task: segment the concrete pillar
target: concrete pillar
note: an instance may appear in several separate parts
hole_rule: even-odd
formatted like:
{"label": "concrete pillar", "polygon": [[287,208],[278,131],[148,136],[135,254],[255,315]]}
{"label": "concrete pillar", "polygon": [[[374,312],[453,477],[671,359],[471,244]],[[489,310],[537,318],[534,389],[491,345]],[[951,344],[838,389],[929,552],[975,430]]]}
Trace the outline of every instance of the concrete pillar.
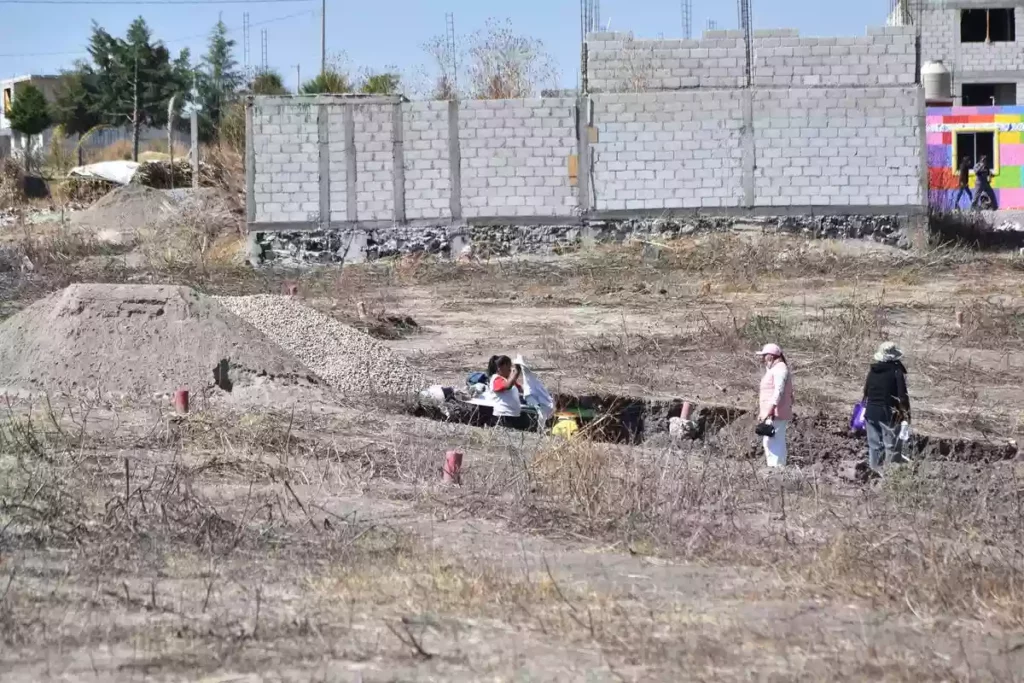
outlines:
{"label": "concrete pillar", "polygon": [[450,257],[454,259],[459,257],[465,247],[471,244],[469,236],[467,232],[460,228],[453,228],[449,236],[449,247]]}
{"label": "concrete pillar", "polygon": [[929,204],[930,192],[930,181],[926,122],[927,110],[926,99],[923,87],[918,87],[916,117],[919,127],[920,169],[921,205],[926,208]]}
{"label": "concrete pillar", "polygon": [[450,214],[453,222],[461,221],[462,217],[461,186],[461,152],[459,136],[459,104],[457,100],[449,100],[448,105],[448,144],[450,172]]}
{"label": "concrete pillar", "polygon": [[585,216],[591,211],[590,188],[589,182],[590,178],[590,112],[591,102],[588,96],[582,96],[577,100],[576,113],[578,151],[577,162],[577,208],[581,214]]}
{"label": "concrete pillar", "polygon": [[321,103],[317,107],[318,145],[319,201],[319,228],[326,231],[330,226],[331,209],[330,192],[331,188],[330,179],[329,112],[329,105]]}
{"label": "concrete pillar", "polygon": [[349,244],[345,254],[344,263],[362,263],[366,261],[367,238],[366,232],[358,228],[354,228],[351,234]]}
{"label": "concrete pillar", "polygon": [[343,104],[344,145],[346,160],[346,217],[348,221],[353,222],[358,220],[357,203],[357,164],[355,142],[354,104]]}
{"label": "concrete pillar", "polygon": [[404,140],[403,111],[401,102],[396,102],[393,108],[392,117],[393,178],[393,201],[394,209],[393,218],[396,223],[406,223],[405,191]]}
{"label": "concrete pillar", "polygon": [[255,187],[255,158],[253,120],[253,103],[251,99],[246,102],[245,113],[245,164],[246,186],[246,213],[247,229],[251,231],[256,218]]}
{"label": "concrete pillar", "polygon": [[755,182],[756,162],[756,155],[753,107],[754,89],[748,88],[743,91],[743,125],[741,142],[742,150],[742,184],[744,196],[744,206],[748,208],[754,207],[756,203],[756,186]]}

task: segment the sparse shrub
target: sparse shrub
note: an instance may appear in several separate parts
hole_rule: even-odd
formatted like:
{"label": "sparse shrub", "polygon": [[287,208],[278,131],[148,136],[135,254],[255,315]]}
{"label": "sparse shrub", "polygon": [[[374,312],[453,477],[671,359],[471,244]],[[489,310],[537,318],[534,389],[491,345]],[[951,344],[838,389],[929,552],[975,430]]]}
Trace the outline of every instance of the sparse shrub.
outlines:
{"label": "sparse shrub", "polygon": [[951,211],[940,208],[929,209],[928,225],[930,240],[934,245],[966,247],[979,250],[1000,250],[1024,248],[1024,232],[1009,230],[1005,231],[995,230],[991,222],[984,214],[974,211]]}
{"label": "sparse shrub", "polygon": [[[219,202],[196,198],[176,208],[173,213],[163,217],[140,231],[140,250],[149,266],[160,271],[185,272],[206,272],[212,267],[235,261],[240,250],[236,248],[223,249],[222,238],[237,239],[237,218]],[[233,242],[232,247],[237,247],[237,242]]]}
{"label": "sparse shrub", "polygon": [[24,175],[21,167],[11,158],[2,158],[0,162],[0,208],[12,208],[23,204],[26,198],[24,192]]}

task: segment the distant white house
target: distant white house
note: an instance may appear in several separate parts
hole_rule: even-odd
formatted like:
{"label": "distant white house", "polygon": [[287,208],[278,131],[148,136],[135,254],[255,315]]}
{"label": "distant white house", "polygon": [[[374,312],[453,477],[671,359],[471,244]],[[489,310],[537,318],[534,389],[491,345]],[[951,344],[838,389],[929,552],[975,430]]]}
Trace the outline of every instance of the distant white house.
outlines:
{"label": "distant white house", "polygon": [[[23,158],[26,146],[26,136],[12,130],[7,115],[20,90],[28,84],[32,84],[41,90],[47,100],[51,102],[55,99],[60,77],[51,75],[26,75],[7,79],[0,79],[0,95],[2,99],[0,106],[0,157],[7,155]],[[91,136],[86,144],[87,148],[101,148],[122,140],[131,140],[131,129],[127,127],[100,130]],[[45,154],[53,135],[53,127],[33,138],[31,148],[34,154]],[[166,129],[143,128],[140,132],[140,141],[166,140]],[[189,135],[175,130],[175,141],[180,144],[189,145]],[[68,142],[77,143],[77,137],[71,136]]]}
{"label": "distant white house", "polygon": [[[7,79],[0,80],[0,96],[3,100],[0,104],[0,136],[8,139],[6,144],[0,142],[0,150],[7,149],[9,154],[16,156],[23,156],[26,143],[26,136],[17,133],[10,128],[10,122],[8,118],[9,111],[19,92],[30,84],[35,86],[41,90],[49,102],[55,97],[58,80],[58,76],[38,75],[26,75]],[[32,139],[32,148],[36,150],[49,143],[52,131],[48,130]]]}

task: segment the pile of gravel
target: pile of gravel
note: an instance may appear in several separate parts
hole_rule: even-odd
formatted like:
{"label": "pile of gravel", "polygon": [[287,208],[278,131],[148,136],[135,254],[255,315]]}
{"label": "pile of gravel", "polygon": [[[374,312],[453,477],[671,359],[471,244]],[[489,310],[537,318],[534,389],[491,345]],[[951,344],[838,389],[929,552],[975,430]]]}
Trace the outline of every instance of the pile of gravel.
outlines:
{"label": "pile of gravel", "polygon": [[310,386],[321,382],[294,357],[208,297],[181,286],[77,284],[44,298],[0,324],[0,387],[19,387],[33,390],[126,395],[163,395],[184,387],[196,393],[215,387],[225,390],[271,381],[281,384]]}
{"label": "pile of gravel", "polygon": [[293,297],[274,295],[258,295],[242,297],[216,297],[221,304],[292,354],[332,386],[348,394],[376,394],[407,396],[417,393],[422,387],[417,373],[383,343],[333,318],[303,304]]}

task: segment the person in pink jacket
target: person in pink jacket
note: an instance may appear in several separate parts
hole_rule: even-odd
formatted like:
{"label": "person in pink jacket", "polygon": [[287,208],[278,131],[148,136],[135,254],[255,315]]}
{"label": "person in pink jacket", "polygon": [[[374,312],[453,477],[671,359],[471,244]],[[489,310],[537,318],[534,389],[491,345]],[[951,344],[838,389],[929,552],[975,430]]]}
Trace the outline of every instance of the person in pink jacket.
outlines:
{"label": "person in pink jacket", "polygon": [[760,384],[759,401],[759,421],[770,422],[774,427],[774,435],[762,437],[767,464],[770,467],[785,467],[787,458],[786,439],[786,429],[793,415],[793,380],[783,352],[777,344],[766,344],[759,353],[764,363],[766,370]]}

